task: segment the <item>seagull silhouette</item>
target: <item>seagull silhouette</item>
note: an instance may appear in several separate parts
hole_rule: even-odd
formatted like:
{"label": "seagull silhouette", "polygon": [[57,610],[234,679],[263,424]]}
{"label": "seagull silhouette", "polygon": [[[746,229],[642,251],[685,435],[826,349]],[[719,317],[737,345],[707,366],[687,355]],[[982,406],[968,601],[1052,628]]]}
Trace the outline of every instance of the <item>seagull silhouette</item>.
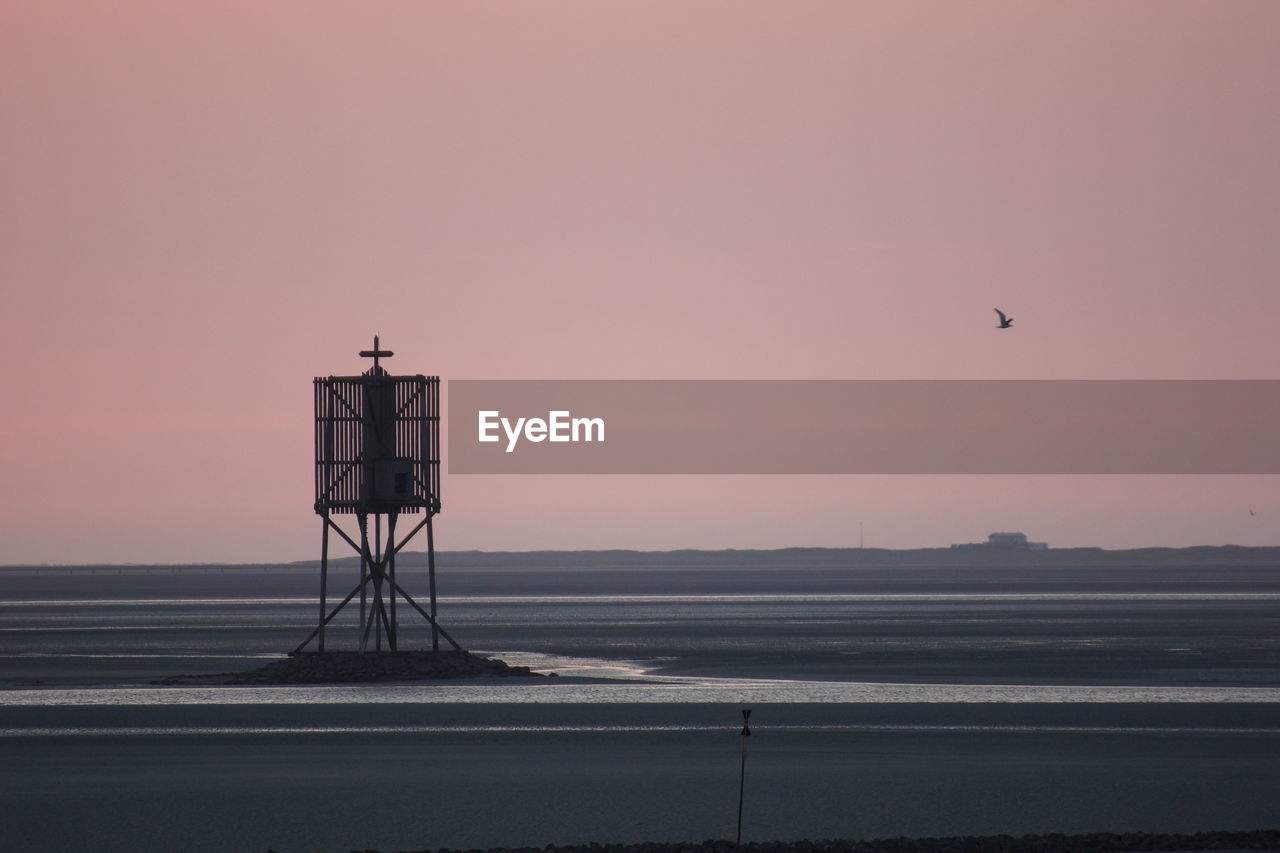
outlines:
{"label": "seagull silhouette", "polygon": [[1007,317],[1003,312],[998,309],[993,309],[998,314],[1000,321],[1000,325],[996,328],[1003,329],[1011,328],[1013,320],[1011,317]]}

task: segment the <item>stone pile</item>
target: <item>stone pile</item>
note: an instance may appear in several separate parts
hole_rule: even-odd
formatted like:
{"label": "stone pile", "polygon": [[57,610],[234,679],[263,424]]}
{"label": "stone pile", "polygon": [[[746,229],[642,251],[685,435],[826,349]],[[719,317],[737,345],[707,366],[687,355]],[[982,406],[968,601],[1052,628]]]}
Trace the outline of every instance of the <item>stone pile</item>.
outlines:
{"label": "stone pile", "polygon": [[250,672],[235,674],[228,683],[243,684],[292,684],[345,683],[433,679],[459,679],[481,677],[535,676],[528,667],[508,665],[503,661],[462,651],[435,652],[410,651],[390,653],[327,652],[295,655],[266,665]]}
{"label": "stone pile", "polygon": [[426,680],[465,679],[481,677],[514,677],[539,678],[544,677],[523,666],[511,666],[500,660],[462,651],[420,651],[369,653],[333,652],[297,654],[250,671],[206,676],[179,676],[163,679],[153,683],[174,685],[206,684],[257,685],[330,684]]}

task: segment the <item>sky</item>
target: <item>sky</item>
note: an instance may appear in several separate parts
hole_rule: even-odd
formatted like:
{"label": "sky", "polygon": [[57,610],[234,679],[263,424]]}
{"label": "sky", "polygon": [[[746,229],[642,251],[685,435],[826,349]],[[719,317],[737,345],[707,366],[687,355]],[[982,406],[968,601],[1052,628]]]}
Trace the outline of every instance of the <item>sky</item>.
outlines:
{"label": "sky", "polygon": [[[312,376],[358,373],[374,333],[394,352],[391,371],[456,379],[1276,379],[1280,208],[1280,5],[1273,2],[742,2],[132,2],[113,4],[11,0],[0,16],[0,563],[249,562],[316,558],[321,526],[312,509]],[[833,546],[936,547],[1015,529],[1059,547],[1278,543],[1276,476],[444,476],[436,547],[448,550]],[[996,332],[994,306],[1015,317],[1014,329]]]}

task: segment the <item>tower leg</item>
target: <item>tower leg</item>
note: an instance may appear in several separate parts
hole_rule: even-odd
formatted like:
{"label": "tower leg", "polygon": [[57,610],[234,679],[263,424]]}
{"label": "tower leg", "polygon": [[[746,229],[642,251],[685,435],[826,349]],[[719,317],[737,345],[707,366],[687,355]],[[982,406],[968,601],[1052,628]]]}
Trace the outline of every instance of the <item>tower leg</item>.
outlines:
{"label": "tower leg", "polygon": [[329,536],[329,518],[327,508],[323,515],[321,566],[319,616],[318,629],[318,643],[317,648],[318,652],[323,653],[324,649],[327,602],[327,571]]}
{"label": "tower leg", "polygon": [[383,552],[383,561],[385,565],[385,569],[391,582],[388,586],[389,607],[388,636],[389,647],[392,652],[397,651],[398,627],[396,609],[395,560],[396,549],[394,544],[396,524],[398,516],[398,512],[391,512],[388,517],[388,528],[386,546]]}
{"label": "tower leg", "polygon": [[374,621],[377,626],[375,630],[375,651],[381,654],[383,634],[387,627],[383,608],[382,587],[383,566],[382,561],[383,548],[381,534],[382,527],[380,514],[374,513],[374,531],[372,560],[371,567],[374,578],[374,592],[375,606]]}
{"label": "tower leg", "polygon": [[361,536],[360,545],[361,564],[360,587],[360,636],[359,653],[364,654],[367,650],[367,643],[372,625],[373,617],[368,608],[367,595],[367,584],[370,577],[370,552],[368,538],[368,519],[367,514],[358,514],[358,522]]}
{"label": "tower leg", "polygon": [[[325,652],[324,636],[327,625],[358,596],[361,600],[358,649],[361,654],[367,653],[370,635],[376,631],[376,649],[381,651],[384,632],[391,652],[398,651],[398,598],[402,600],[432,625],[432,650],[439,652],[441,637],[457,651],[463,649],[436,620],[437,605],[433,519],[433,514],[429,510],[399,544],[395,540],[399,512],[389,513],[385,541],[381,532],[381,520],[375,515],[377,539],[370,541],[367,513],[357,515],[359,523],[359,541],[337,524],[327,510],[321,513],[324,526],[322,530],[320,608],[319,623],[291,654],[299,655],[312,640],[318,638],[317,652]],[[424,526],[426,530],[430,593],[429,610],[418,603],[399,584],[395,576],[395,556]],[[328,614],[328,569],[330,529],[360,556],[360,581]],[[369,596],[369,586],[373,585],[373,596]]]}
{"label": "tower leg", "polygon": [[439,629],[436,621],[437,611],[437,604],[433,526],[432,519],[434,514],[428,507],[426,520],[427,550],[429,577],[429,598],[430,620],[432,628],[432,651],[439,652]]}

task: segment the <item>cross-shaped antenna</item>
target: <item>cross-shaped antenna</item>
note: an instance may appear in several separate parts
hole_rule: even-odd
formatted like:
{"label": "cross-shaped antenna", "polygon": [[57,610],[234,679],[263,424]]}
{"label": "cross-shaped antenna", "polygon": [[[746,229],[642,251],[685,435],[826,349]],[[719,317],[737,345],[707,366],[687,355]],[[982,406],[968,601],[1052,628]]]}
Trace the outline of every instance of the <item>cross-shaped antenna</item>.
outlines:
{"label": "cross-shaped antenna", "polygon": [[375,334],[373,350],[363,350],[358,354],[362,357],[374,358],[373,374],[378,374],[381,370],[379,363],[380,357],[392,357],[394,353],[388,350],[381,350],[379,344],[379,337]]}

